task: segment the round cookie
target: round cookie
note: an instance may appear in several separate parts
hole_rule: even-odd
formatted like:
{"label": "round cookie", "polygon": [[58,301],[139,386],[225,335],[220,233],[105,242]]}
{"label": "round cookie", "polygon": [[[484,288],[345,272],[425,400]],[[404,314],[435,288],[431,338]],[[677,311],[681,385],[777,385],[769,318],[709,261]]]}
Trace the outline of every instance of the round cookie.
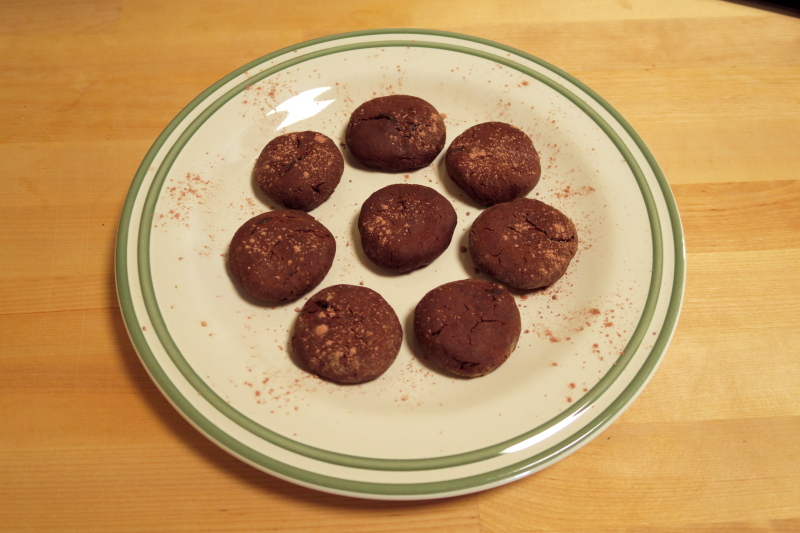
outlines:
{"label": "round cookie", "polygon": [[383,171],[404,171],[423,167],[431,163],[444,147],[446,136],[445,124],[441,116],[433,106],[421,98],[405,95],[391,95],[370,100],[359,106],[352,114],[346,129],[346,144],[351,153],[366,166]]}
{"label": "round cookie", "polygon": [[458,376],[469,377],[479,377],[494,371],[506,361],[515,348],[521,331],[521,317],[513,297],[505,287],[492,281],[477,279],[468,279],[447,283],[428,292],[416,306],[414,317],[414,332],[419,346],[426,359],[440,368]]}
{"label": "round cookie", "polygon": [[430,264],[449,246],[457,223],[457,216],[454,208],[446,198],[432,188],[414,184],[393,184],[376,191],[363,204],[357,221],[362,247],[367,257],[377,265],[397,273],[405,273]]}
{"label": "round cookie", "polygon": [[267,196],[289,208],[307,211],[315,208],[329,198],[339,183],[344,170],[344,158],[336,145],[328,136],[310,130],[297,133],[290,133],[274,138],[265,146],[255,164],[254,171],[254,178],[259,187]]}
{"label": "round cookie", "polygon": [[470,254],[474,263],[479,270],[514,288],[523,289],[535,289],[549,286],[563,276],[578,247],[577,231],[571,220],[560,211],[538,200],[527,198],[521,198],[514,201],[498,204],[482,212],[474,221],[469,233]]}
{"label": "round cookie", "polygon": [[322,281],[332,265],[336,248],[334,237],[326,227],[305,212],[292,210],[261,213],[247,221],[237,230],[232,239],[227,257],[229,268],[233,276],[252,297],[271,302],[281,302],[294,300],[306,293]]}
{"label": "round cookie", "polygon": [[512,125],[500,122],[486,122],[471,127],[455,138],[448,148],[445,158],[446,170],[451,179],[475,201],[484,205],[493,205],[522,197],[532,190],[539,181],[541,173],[540,158],[530,138],[523,132]]}
{"label": "round cookie", "polygon": [[363,383],[379,377],[391,366],[398,354],[402,340],[402,327],[392,307],[376,292],[366,287],[342,284],[325,288],[310,297],[298,315],[291,341],[293,353],[299,364],[310,372],[330,381],[345,384]]}

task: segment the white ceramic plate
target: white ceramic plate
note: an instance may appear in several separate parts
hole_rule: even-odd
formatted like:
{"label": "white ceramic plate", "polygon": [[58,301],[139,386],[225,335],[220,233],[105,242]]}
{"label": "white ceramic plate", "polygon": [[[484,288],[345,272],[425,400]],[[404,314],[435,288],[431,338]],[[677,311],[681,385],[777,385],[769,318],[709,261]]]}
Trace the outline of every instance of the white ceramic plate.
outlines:
{"label": "white ceramic plate", "polygon": [[[651,378],[673,334],[685,286],[683,237],[675,203],[661,171],[641,139],[611,106],[570,75],[524,52],[469,36],[422,30],[378,30],[322,38],[274,52],[231,73],[194,99],[159,136],[134,178],[119,225],[116,263],[119,300],[130,337],[152,378],[175,407],[205,435],[239,458],[278,477],[328,492],[378,499],[426,499],[469,493],[510,482],[554,463],[589,441],[622,412]],[[448,142],[470,125],[497,120],[512,123],[530,135],[541,155],[544,173],[532,196],[558,207],[575,221],[581,246],[565,277],[547,290],[515,294],[523,319],[523,335],[509,361],[491,375],[473,380],[456,379],[431,369],[415,356],[411,330],[412,309],[427,291],[445,282],[475,275],[465,244],[471,222],[481,211],[445,175],[442,152],[433,165],[410,173],[386,174],[365,170],[344,152],[348,163],[341,183],[329,201],[310,213],[330,229],[338,242],[335,263],[323,283],[303,299],[284,306],[262,306],[243,296],[227,273],[224,256],[232,234],[246,219],[275,207],[254,188],[251,173],[255,157],[271,138],[290,131],[315,130],[341,141],[351,110],[372,97],[397,93],[421,96],[445,115]],[[405,329],[404,343],[395,364],[378,380],[357,386],[339,386],[311,376],[296,366],[287,350],[297,309],[318,289],[338,283],[362,284],[379,292],[394,307]],[[396,181],[431,186],[453,201],[459,224],[449,250],[428,267],[405,275],[387,275],[372,267],[362,254],[354,224],[362,201],[375,190]]]}

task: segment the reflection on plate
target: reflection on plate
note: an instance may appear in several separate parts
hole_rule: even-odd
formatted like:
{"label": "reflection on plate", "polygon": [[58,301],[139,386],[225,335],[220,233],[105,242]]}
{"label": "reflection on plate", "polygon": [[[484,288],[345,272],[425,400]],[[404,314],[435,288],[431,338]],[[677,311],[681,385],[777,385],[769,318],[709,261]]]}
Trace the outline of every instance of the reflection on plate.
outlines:
{"label": "reflection on plate", "polygon": [[[470,493],[513,481],[558,461],[593,438],[625,409],[654,373],[674,330],[683,294],[684,254],[680,220],[666,180],[642,140],[615,110],[579,81],[534,57],[502,45],[463,35],[419,30],[380,30],[345,34],[314,40],[272,53],[233,72],[193,100],[160,135],[135,176],[121,218],[117,247],[118,296],[131,338],[150,375],[175,407],[205,435],[239,458],[278,477],[328,492],[378,499],[427,499]],[[342,138],[351,110],[369,98],[396,93],[424,97],[444,115],[449,141],[474,123],[495,120],[512,123],[530,135],[541,155],[542,180],[531,194],[569,215],[577,226],[581,246],[565,277],[547,290],[514,294],[523,319],[523,335],[509,361],[493,374],[474,380],[457,379],[435,371],[415,356],[410,334],[413,308],[426,291],[448,281],[476,275],[466,250],[468,228],[482,208],[469,200],[445,175],[442,152],[433,165],[410,173],[386,174],[367,170],[348,156]],[[337,386],[300,371],[287,349],[291,328],[305,298],[284,306],[263,306],[243,296],[227,273],[224,257],[231,235],[247,218],[275,207],[254,188],[250,173],[261,148],[278,133],[317,130],[341,143],[348,165],[334,196],[311,213],[336,236],[337,257],[321,287],[339,283],[362,284],[379,292],[393,306],[405,328],[404,344],[394,365],[376,381],[356,386]],[[377,189],[394,182],[426,184],[450,198],[458,214],[458,226],[451,247],[429,267],[404,275],[388,275],[371,266],[361,252],[354,223],[363,200]]]}

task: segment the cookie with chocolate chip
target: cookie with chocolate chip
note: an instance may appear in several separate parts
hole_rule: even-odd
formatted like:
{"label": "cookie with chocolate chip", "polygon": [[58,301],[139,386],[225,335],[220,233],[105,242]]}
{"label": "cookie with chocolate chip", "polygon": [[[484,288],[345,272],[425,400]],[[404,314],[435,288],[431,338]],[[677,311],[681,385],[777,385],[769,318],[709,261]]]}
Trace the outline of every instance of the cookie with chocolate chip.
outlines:
{"label": "cookie with chocolate chip", "polygon": [[358,219],[358,227],[362,248],[369,259],[377,265],[397,273],[404,273],[426,266],[439,257],[450,244],[457,222],[457,215],[450,201],[430,187],[414,184],[393,184],[376,191],[363,203]]}
{"label": "cookie with chocolate chip", "polygon": [[311,131],[284,134],[271,140],[263,149],[255,164],[254,171],[254,179],[262,191],[270,198],[291,209],[308,211],[317,207],[330,197],[339,183],[344,171],[344,159],[336,144],[324,134]]}
{"label": "cookie with chocolate chip", "polygon": [[251,218],[238,229],[232,238],[227,256],[230,273],[252,297],[269,302],[282,302],[294,300],[305,294],[322,281],[332,265],[336,249],[335,239],[328,229],[309,214],[296,210],[284,210],[264,213]]}
{"label": "cookie with chocolate chip", "polygon": [[366,166],[383,171],[402,171],[420,168],[429,165],[444,147],[446,136],[444,120],[434,106],[419,97],[404,95],[391,95],[372,99],[362,104],[353,111],[346,129],[346,144],[351,153]]}
{"label": "cookie with chocolate chip", "polygon": [[490,281],[478,279],[467,279],[443,284],[427,293],[416,306],[414,316],[414,334],[423,356],[434,365],[452,374],[465,377],[478,377],[491,373],[502,365],[514,350],[521,332],[521,317],[514,298],[504,286]]}
{"label": "cookie with chocolate chip", "polygon": [[471,127],[455,138],[448,148],[445,158],[445,164],[448,175],[469,197],[481,204],[489,206],[508,201],[524,196],[536,186],[541,176],[540,158],[530,138],[521,130],[509,124],[500,122],[486,122]]}
{"label": "cookie with chocolate chip", "polygon": [[471,257],[476,267],[481,271],[512,287],[520,289],[536,289],[551,285],[563,276],[578,248],[577,230],[571,220],[559,210],[538,200],[527,198],[521,198],[513,201],[498,204],[484,211],[474,220],[469,233],[469,248]]}
{"label": "cookie with chocolate chip", "polygon": [[297,317],[291,341],[294,357],[301,366],[310,372],[323,378],[340,384],[355,384],[372,380],[383,374],[391,365],[398,355],[402,340],[402,330],[399,320],[391,306],[377,292],[362,286],[341,284],[323,289],[309,298]]}

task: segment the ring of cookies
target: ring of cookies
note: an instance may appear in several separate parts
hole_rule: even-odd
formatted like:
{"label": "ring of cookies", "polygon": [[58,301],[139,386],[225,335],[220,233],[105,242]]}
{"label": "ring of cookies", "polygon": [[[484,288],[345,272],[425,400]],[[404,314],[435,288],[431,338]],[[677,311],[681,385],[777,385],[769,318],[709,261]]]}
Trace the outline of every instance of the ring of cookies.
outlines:
{"label": "ring of cookies", "polygon": [[[532,290],[550,286],[564,275],[579,246],[576,229],[569,217],[552,206],[526,196],[540,182],[541,167],[538,154],[529,136],[511,124],[487,121],[470,127],[452,141],[444,157],[448,177],[485,210],[473,222],[469,232],[469,254],[477,270],[496,281],[472,278],[442,284],[421,297],[414,311],[413,334],[420,353],[429,364],[451,375],[472,378],[495,372],[513,353],[521,332],[520,314],[510,289]],[[329,137],[314,131],[282,134],[268,142],[255,163],[253,178],[265,195],[287,209],[262,213],[245,222],[233,235],[227,256],[228,269],[244,291],[257,300],[274,304],[297,300],[317,287],[329,272],[336,253],[336,241],[328,229],[308,213],[332,197],[346,167],[340,150]],[[298,315],[290,341],[295,361],[307,371],[333,383],[354,384],[374,380],[391,367],[399,352],[404,334],[395,311],[379,293],[364,286],[341,284],[325,288],[310,296]],[[449,200],[429,186],[393,183],[373,193],[362,205],[357,222],[361,246],[367,259],[389,274],[401,274],[424,268],[434,262],[451,244],[458,217]],[[368,100],[353,110],[345,132],[346,147],[362,165],[383,172],[399,172],[426,167],[443,151],[446,141],[446,127],[441,114],[427,101],[410,95],[392,95]]]}

